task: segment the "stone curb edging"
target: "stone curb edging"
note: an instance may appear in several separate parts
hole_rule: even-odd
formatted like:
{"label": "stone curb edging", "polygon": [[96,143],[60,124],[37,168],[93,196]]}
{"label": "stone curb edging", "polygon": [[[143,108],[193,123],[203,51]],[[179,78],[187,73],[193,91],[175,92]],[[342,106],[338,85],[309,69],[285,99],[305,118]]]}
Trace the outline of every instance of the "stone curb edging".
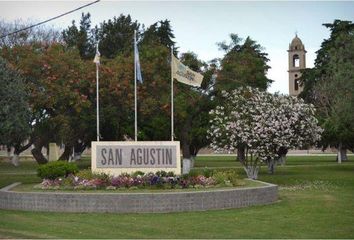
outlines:
{"label": "stone curb edging", "polygon": [[278,198],[278,185],[262,182],[265,186],[256,187],[212,190],[192,192],[127,193],[79,193],[37,192],[19,192],[9,191],[13,188],[21,183],[14,183],[4,188],[0,189],[0,209],[36,211],[61,212],[100,212],[123,213],[142,213],[175,212],[198,211],[217,209],[227,209],[274,203]]}

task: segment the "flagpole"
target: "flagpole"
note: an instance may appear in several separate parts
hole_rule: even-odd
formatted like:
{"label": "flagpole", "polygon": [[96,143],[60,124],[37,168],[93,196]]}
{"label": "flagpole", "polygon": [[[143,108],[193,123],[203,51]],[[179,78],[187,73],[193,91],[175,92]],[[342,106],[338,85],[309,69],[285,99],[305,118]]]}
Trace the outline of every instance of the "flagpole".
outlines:
{"label": "flagpole", "polygon": [[134,86],[135,104],[135,131],[134,138],[136,142],[137,140],[137,82],[136,75],[137,77],[136,62],[136,29],[134,32]]}
{"label": "flagpole", "polygon": [[174,99],[174,95],[173,78],[173,47],[171,47],[171,141],[174,141]]}
{"label": "flagpole", "polygon": [[[96,118],[97,124],[96,122],[97,130],[97,142],[99,142],[100,138],[99,118],[99,64],[97,61],[96,66]],[[98,40],[96,47],[96,54],[98,51],[98,46],[99,42]]]}

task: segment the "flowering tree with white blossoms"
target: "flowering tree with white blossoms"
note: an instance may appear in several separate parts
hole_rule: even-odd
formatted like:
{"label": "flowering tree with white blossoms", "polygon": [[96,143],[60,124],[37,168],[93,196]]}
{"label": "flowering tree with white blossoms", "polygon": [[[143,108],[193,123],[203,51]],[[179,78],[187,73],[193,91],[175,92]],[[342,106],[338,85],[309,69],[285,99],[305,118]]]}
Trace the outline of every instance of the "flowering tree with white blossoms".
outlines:
{"label": "flowering tree with white blossoms", "polygon": [[211,147],[216,151],[233,151],[241,148],[245,150],[245,157],[240,159],[249,178],[257,179],[259,169],[261,162],[267,163],[269,168],[270,172],[274,172],[274,166],[279,160],[284,159],[288,149],[293,148],[302,148],[311,146],[320,139],[322,130],[317,124],[317,120],[314,115],[315,110],[313,105],[305,104],[303,100],[295,97],[287,96],[276,94],[272,94],[247,87],[234,90],[231,93],[223,91],[222,95],[224,106],[218,106],[210,112],[211,118],[211,126],[208,132],[208,136],[211,140]]}

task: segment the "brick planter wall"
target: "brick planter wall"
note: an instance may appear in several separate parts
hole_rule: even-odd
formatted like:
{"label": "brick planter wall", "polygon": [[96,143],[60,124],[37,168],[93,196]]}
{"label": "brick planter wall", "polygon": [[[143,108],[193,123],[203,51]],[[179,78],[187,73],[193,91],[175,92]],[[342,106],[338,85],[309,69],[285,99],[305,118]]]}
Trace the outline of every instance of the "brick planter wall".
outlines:
{"label": "brick planter wall", "polygon": [[211,190],[190,192],[128,193],[81,193],[37,192],[15,192],[10,190],[19,183],[4,188],[0,190],[0,209],[11,209],[33,211],[68,212],[104,212],[127,213],[139,213],[172,212],[197,211],[216,209],[223,209],[238,208],[256,205],[270,204],[276,201],[278,197],[278,189],[277,185],[265,183],[265,186],[251,188],[247,188]]}

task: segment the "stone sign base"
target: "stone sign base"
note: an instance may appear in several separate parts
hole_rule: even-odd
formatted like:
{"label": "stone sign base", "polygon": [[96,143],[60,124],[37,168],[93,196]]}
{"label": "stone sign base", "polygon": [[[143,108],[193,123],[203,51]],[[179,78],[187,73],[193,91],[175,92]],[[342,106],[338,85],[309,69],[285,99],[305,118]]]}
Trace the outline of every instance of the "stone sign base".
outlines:
{"label": "stone sign base", "polygon": [[35,211],[64,212],[101,212],[124,213],[142,213],[175,212],[199,211],[215,209],[226,209],[246,207],[248,206],[270,204],[278,200],[278,186],[264,182],[264,186],[248,188],[240,188],[220,189],[201,191],[169,192],[133,193],[84,193],[50,192],[15,192],[10,189],[21,183],[17,183],[4,188],[0,190],[0,209]]}

